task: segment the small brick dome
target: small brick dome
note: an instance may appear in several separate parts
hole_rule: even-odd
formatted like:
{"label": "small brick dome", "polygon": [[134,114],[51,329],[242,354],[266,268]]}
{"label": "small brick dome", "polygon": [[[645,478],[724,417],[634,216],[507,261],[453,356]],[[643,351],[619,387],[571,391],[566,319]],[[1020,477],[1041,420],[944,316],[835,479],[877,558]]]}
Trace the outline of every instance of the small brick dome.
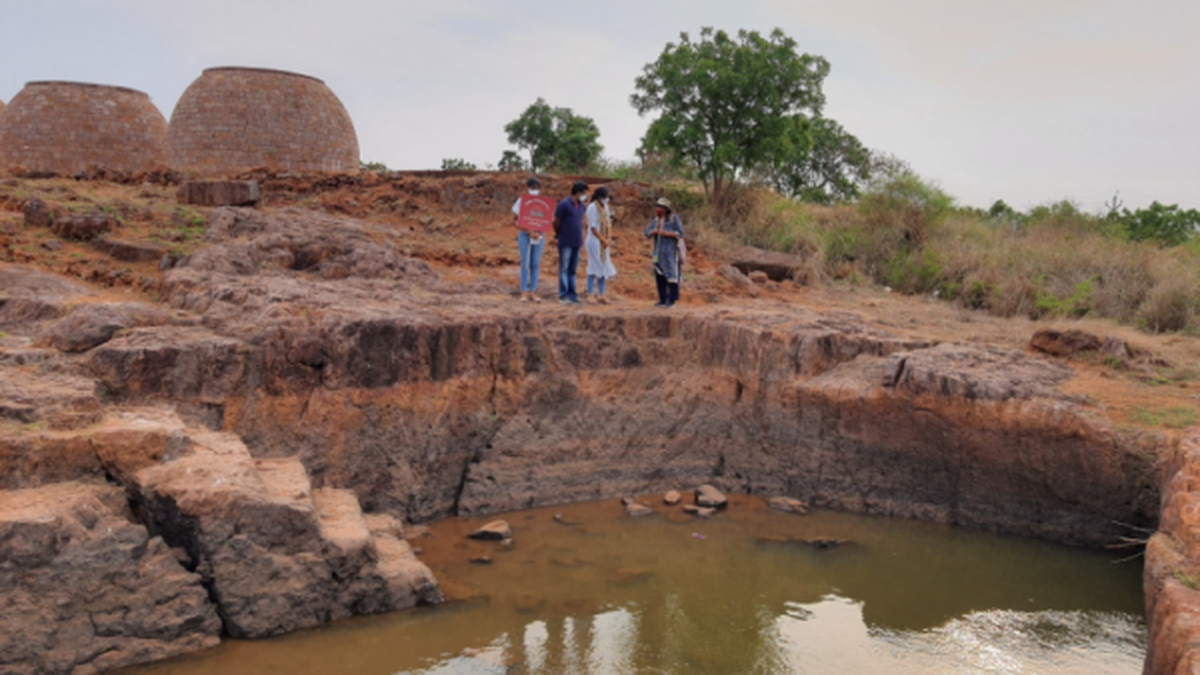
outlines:
{"label": "small brick dome", "polygon": [[167,130],[166,119],[145,93],[124,87],[68,82],[45,81],[28,83],[9,103],[0,116],[0,170],[19,168],[73,175],[92,167],[128,172],[149,170],[166,166],[167,159],[165,139]]}
{"label": "small brick dome", "polygon": [[229,175],[257,167],[297,171],[356,172],[359,167],[359,147],[352,121],[341,102],[321,80],[296,73],[254,68],[223,67],[207,69],[184,93],[174,108],[168,132],[168,151],[171,169],[205,175]]}

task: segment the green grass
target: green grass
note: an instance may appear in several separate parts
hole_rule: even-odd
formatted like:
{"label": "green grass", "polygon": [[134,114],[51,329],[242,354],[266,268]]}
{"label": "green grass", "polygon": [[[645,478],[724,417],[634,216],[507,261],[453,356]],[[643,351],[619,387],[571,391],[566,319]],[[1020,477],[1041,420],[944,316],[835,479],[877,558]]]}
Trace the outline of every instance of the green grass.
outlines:
{"label": "green grass", "polygon": [[1171,429],[1181,429],[1196,425],[1200,421],[1196,409],[1184,407],[1160,408],[1153,408],[1139,407],[1134,409],[1132,417],[1135,421],[1148,426],[1163,427]]}

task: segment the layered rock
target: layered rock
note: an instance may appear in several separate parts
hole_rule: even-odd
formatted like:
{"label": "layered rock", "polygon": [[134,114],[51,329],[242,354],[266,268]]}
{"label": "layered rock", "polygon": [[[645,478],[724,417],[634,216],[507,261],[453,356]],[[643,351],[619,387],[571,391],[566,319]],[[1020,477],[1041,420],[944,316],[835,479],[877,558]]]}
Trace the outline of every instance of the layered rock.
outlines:
{"label": "layered rock", "polygon": [[304,468],[295,458],[253,459],[236,436],[212,432],[192,434],[182,456],[138,470],[133,477],[134,502],[146,523],[169,542],[182,547],[211,588],[228,633],[236,637],[264,637],[313,626],[349,616],[404,608],[442,599],[429,570],[417,560],[400,534],[400,524],[386,515],[366,521],[352,492],[331,489],[314,492]]}
{"label": "layered rock", "polygon": [[7,673],[48,673],[93,672],[164,658],[218,644],[221,623],[198,574],[188,572],[179,562],[177,552],[131,520],[121,489],[71,482],[34,489],[0,492],[0,637],[0,671]]}
{"label": "layered rock", "polygon": [[1146,547],[1144,581],[1147,621],[1151,630],[1144,672],[1148,675],[1193,673],[1200,668],[1200,428],[1193,428],[1183,441],[1176,462],[1175,471],[1163,490],[1163,511],[1159,530],[1150,539]]}

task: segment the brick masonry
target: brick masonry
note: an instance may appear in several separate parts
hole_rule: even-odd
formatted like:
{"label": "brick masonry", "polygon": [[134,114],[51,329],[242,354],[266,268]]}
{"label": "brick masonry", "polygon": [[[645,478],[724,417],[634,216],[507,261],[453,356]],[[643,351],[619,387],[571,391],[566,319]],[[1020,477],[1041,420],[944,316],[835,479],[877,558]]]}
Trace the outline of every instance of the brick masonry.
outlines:
{"label": "brick masonry", "polygon": [[167,163],[166,143],[167,121],[145,93],[122,87],[70,82],[29,82],[0,113],[0,171],[24,170],[73,175],[93,167],[130,173],[165,167]]}
{"label": "brick masonry", "polygon": [[293,171],[357,172],[359,165],[359,147],[352,122],[342,103],[321,80],[304,75],[272,70],[228,67],[207,69],[183,94],[172,113],[167,142],[171,169],[199,176],[225,176],[260,167]]}

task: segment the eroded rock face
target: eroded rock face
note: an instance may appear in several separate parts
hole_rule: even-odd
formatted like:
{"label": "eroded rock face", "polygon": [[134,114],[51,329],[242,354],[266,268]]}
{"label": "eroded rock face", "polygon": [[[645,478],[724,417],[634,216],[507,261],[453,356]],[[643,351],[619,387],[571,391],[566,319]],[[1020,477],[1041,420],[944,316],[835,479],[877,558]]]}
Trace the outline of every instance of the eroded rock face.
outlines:
{"label": "eroded rock face", "polygon": [[210,586],[229,634],[238,637],[266,637],[351,616],[410,607],[420,602],[438,602],[442,598],[430,571],[417,560],[401,535],[398,522],[387,517],[366,521],[352,492],[333,489],[313,491],[304,467],[294,458],[254,460],[240,440],[226,433],[192,433],[192,444],[181,457],[142,469],[135,474],[136,504],[153,531],[187,551],[191,562]]}
{"label": "eroded rock face", "polygon": [[1163,508],[1159,531],[1152,536],[1147,545],[1145,555],[1144,589],[1150,636],[1144,671],[1147,675],[1162,675],[1193,672],[1200,667],[1200,428],[1193,428],[1183,439],[1175,471],[1163,490]]}
{"label": "eroded rock face", "polygon": [[175,550],[130,521],[121,489],[70,482],[29,490],[0,492],[0,637],[0,671],[8,673],[70,673],[109,669],[161,659],[218,644],[221,624],[198,575],[184,569]]}

